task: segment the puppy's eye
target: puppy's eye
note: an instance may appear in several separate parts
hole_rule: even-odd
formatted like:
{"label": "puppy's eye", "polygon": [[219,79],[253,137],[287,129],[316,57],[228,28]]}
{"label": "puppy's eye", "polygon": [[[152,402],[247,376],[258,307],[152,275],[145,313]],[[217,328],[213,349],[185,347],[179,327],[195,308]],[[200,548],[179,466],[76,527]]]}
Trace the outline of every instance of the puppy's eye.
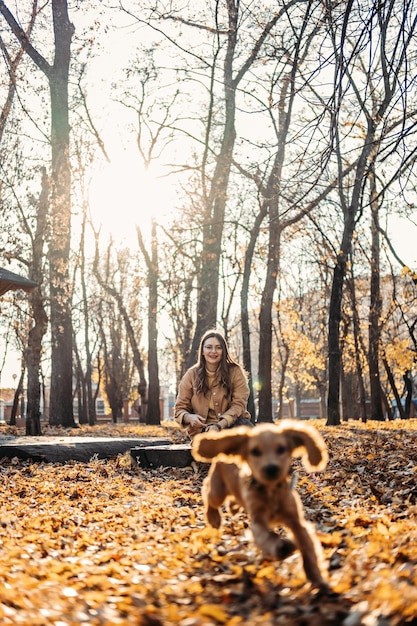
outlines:
{"label": "puppy's eye", "polygon": [[276,452],[278,455],[282,455],[286,453],[287,451],[286,447],[284,445],[280,445],[276,448]]}
{"label": "puppy's eye", "polygon": [[261,450],[258,448],[256,447],[250,450],[250,454],[255,457],[257,457],[261,456]]}

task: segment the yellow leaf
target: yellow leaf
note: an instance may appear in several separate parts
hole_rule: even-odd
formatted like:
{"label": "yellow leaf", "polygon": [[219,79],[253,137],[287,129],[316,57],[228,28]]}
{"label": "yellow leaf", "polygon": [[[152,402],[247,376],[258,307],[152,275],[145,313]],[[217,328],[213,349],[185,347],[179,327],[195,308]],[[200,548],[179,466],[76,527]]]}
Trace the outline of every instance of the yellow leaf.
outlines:
{"label": "yellow leaf", "polygon": [[388,528],[381,522],[378,522],[376,526],[376,531],[385,536],[389,536],[389,532]]}
{"label": "yellow leaf", "polygon": [[328,546],[338,546],[341,542],[343,537],[341,532],[339,531],[334,531],[336,532],[328,533],[318,533],[318,535],[322,544]]}
{"label": "yellow leaf", "polygon": [[204,604],[199,609],[199,613],[204,616],[212,618],[221,623],[225,623],[228,621],[228,617],[224,610],[217,605],[213,604]]}
{"label": "yellow leaf", "polygon": [[274,576],[276,572],[276,569],[274,565],[269,565],[262,567],[257,573],[256,578],[260,579],[263,578],[269,578]]}
{"label": "yellow leaf", "polygon": [[187,585],[187,592],[191,594],[196,594],[194,595],[200,594],[203,592],[203,588],[200,582],[198,581],[193,581]]}
{"label": "yellow leaf", "polygon": [[334,585],[333,584],[333,589],[335,593],[340,594],[347,593],[350,589],[351,591],[352,582],[349,577],[343,580],[341,580]]}

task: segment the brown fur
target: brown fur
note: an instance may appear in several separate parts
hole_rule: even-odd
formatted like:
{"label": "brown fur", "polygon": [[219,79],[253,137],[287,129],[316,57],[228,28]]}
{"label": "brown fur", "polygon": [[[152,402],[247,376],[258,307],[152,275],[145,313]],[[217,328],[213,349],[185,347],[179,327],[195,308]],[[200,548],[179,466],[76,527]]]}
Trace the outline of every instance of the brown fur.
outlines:
{"label": "brown fur", "polygon": [[[265,557],[281,559],[286,558],[298,547],[302,555],[306,575],[315,586],[327,588],[324,578],[323,557],[321,547],[312,527],[305,519],[299,495],[292,487],[289,475],[292,457],[302,456],[303,465],[310,471],[325,469],[328,458],[325,442],[316,429],[305,423],[287,419],[278,424],[261,424],[252,428],[240,427],[223,431],[198,435],[193,442],[193,457],[199,461],[214,461],[203,485],[203,496],[207,521],[212,527],[219,528],[222,520],[219,509],[226,499],[230,497],[247,512],[250,520],[254,541]],[[275,533],[271,528],[280,523],[289,529],[294,537],[294,542]]]}

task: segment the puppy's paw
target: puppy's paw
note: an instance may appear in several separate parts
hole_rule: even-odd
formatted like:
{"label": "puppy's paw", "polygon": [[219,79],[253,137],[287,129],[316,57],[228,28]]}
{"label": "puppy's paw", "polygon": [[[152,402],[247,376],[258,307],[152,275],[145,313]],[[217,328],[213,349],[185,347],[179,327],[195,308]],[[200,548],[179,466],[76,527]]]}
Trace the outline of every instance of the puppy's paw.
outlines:
{"label": "puppy's paw", "polygon": [[206,511],[206,517],[208,522],[212,527],[217,529],[220,528],[221,522],[221,516],[218,509],[212,507],[208,507]]}
{"label": "puppy's paw", "polygon": [[321,598],[321,597],[325,597],[334,599],[340,596],[339,595],[339,594],[332,589],[328,582],[327,582],[323,580],[319,580],[321,581],[313,582],[312,584],[317,590],[317,596]]}
{"label": "puppy's paw", "polygon": [[275,548],[275,558],[280,559],[278,560],[283,560],[290,556],[297,548],[296,544],[291,540],[287,538],[280,538],[277,542]]}

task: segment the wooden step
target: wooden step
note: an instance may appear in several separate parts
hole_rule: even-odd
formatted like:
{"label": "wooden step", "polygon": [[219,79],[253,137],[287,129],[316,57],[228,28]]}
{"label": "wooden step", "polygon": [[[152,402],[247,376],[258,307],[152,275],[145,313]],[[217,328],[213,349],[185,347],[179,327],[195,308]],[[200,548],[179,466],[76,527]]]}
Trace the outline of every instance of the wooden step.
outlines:
{"label": "wooden step", "polygon": [[172,444],[170,445],[151,445],[132,448],[130,453],[132,460],[132,464],[144,468],[156,468],[161,466],[168,467],[177,467],[181,468],[190,466],[193,461],[190,444]]}

